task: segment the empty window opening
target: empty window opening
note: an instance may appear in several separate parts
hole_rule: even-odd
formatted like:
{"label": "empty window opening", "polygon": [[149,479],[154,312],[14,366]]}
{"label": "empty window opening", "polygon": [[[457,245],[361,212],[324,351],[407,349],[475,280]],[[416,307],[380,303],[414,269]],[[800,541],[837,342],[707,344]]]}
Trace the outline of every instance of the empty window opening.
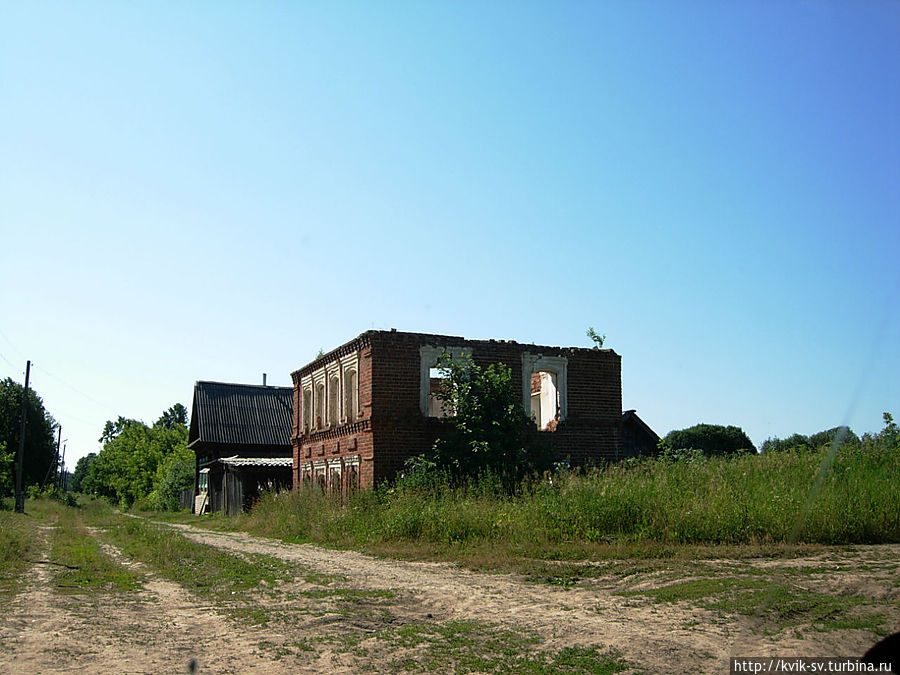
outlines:
{"label": "empty window opening", "polygon": [[325,411],[325,387],[324,383],[318,383],[316,386],[315,411],[315,429],[322,429],[324,421],[323,419]]}
{"label": "empty window opening", "polygon": [[316,484],[319,489],[324,493],[326,490],[326,477],[324,468],[316,470]]}
{"label": "empty window opening", "polygon": [[426,345],[420,348],[420,410],[424,416],[441,418],[455,415],[455,410],[445,410],[446,406],[437,394],[446,393],[447,377],[438,367],[444,357],[449,357],[455,364],[464,365],[471,362],[472,350],[466,347],[438,347]]}
{"label": "empty window opening", "polygon": [[330,485],[330,490],[332,495],[341,495],[341,472],[339,467],[332,467],[330,471],[329,481]]}
{"label": "empty window opening", "polygon": [[348,474],[348,489],[351,494],[356,492],[359,488],[359,478],[358,467],[354,465],[350,465],[347,470]]}
{"label": "empty window opening", "polygon": [[555,431],[560,418],[560,406],[557,374],[549,371],[538,371],[531,374],[531,415],[539,429],[549,431]]}
{"label": "empty window opening", "polygon": [[307,432],[313,427],[312,408],[312,389],[303,389],[303,409],[302,413],[303,417],[303,431]]}
{"label": "empty window opening", "polygon": [[358,402],[357,379],[357,374],[355,370],[347,370],[344,374],[344,408],[346,420],[349,423],[356,422],[358,415]]}
{"label": "empty window opening", "polygon": [[329,390],[328,394],[329,400],[328,423],[330,427],[338,424],[340,419],[340,381],[338,375],[333,375],[329,381]]}
{"label": "empty window opening", "polygon": [[447,372],[438,368],[432,367],[429,371],[429,411],[428,413],[430,417],[445,418],[453,415],[453,411],[449,401],[444,398],[449,392],[449,380]]}

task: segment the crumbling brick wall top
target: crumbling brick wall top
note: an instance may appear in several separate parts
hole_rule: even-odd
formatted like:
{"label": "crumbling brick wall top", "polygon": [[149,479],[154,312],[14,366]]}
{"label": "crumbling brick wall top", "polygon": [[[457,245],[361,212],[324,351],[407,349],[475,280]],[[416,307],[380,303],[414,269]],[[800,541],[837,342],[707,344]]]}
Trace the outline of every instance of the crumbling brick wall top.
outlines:
{"label": "crumbling brick wall top", "polygon": [[376,343],[396,342],[419,345],[449,346],[466,346],[476,350],[487,347],[496,347],[500,345],[517,347],[519,351],[538,352],[548,355],[565,356],[580,353],[589,353],[600,352],[618,356],[613,349],[600,349],[596,347],[565,347],[520,343],[514,340],[490,340],[468,339],[464,337],[435,334],[395,331],[369,330],[298,369],[292,373],[292,377],[296,380],[321,367],[325,364],[361,348]]}

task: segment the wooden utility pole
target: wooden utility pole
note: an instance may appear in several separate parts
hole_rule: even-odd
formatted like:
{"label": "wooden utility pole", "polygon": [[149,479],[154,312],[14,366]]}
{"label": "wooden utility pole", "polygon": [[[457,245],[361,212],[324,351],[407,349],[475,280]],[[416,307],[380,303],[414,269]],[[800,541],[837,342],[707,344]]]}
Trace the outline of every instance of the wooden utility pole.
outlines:
{"label": "wooden utility pole", "polygon": [[64,466],[65,468],[65,457],[66,445],[64,444],[59,468],[58,471],[58,479],[57,484],[60,490],[66,492],[68,487],[65,480]]}
{"label": "wooden utility pole", "polygon": [[30,375],[30,369],[31,361],[27,360],[25,382],[23,393],[21,412],[19,443],[16,462],[15,489],[15,512],[20,513],[24,513],[24,494],[22,485],[23,479],[23,465],[28,397],[28,391]]}

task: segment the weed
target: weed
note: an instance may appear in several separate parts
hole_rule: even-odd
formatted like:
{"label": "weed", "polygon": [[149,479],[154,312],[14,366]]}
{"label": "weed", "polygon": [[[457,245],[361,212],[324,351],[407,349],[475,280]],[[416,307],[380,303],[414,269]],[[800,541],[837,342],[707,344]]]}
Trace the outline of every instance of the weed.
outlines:
{"label": "weed", "polygon": [[[628,464],[616,464],[582,473],[568,473],[524,483],[516,497],[492,491],[479,484],[457,486],[434,481],[425,488],[400,483],[394,487],[359,493],[345,503],[310,488],[263,496],[251,513],[232,520],[229,526],[288,540],[365,549],[378,553],[466,559],[472,567],[504,567],[523,557],[561,560],[590,557],[664,558],[679,555],[684,546],[752,547],[757,555],[770,550],[780,555],[785,544],[851,544],[900,542],[900,453],[886,448],[847,446],[840,451],[820,489],[811,491],[824,455],[813,452],[787,452],[702,459],[688,463],[649,459]],[[215,527],[226,527],[219,520],[203,520]],[[815,508],[806,508],[812,498]]]}
{"label": "weed", "polygon": [[685,581],[657,588],[634,591],[622,591],[617,594],[624,596],[644,595],[660,602],[688,602],[702,608],[725,613],[759,617],[769,629],[777,631],[797,626],[810,626],[820,631],[838,630],[848,628],[864,628],[879,634],[884,632],[885,616],[872,610],[873,603],[864,598],[852,596],[837,596],[824,593],[817,593],[777,580],[765,580],[758,577],[733,576],[724,578],[704,578]]}

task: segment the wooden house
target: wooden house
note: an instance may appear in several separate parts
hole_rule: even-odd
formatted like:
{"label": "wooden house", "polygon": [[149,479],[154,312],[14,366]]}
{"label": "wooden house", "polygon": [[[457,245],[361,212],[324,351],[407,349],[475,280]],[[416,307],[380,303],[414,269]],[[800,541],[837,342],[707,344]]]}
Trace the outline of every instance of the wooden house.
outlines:
{"label": "wooden house", "polygon": [[623,413],[622,422],[622,458],[632,457],[655,456],[659,453],[658,445],[660,438],[637,414],[635,410],[628,410]]}
{"label": "wooden house", "polygon": [[195,513],[214,511],[234,515],[248,509],[264,490],[291,488],[292,482],[292,450],[291,441],[293,388],[199,381],[195,383],[188,443],[196,456]]}

